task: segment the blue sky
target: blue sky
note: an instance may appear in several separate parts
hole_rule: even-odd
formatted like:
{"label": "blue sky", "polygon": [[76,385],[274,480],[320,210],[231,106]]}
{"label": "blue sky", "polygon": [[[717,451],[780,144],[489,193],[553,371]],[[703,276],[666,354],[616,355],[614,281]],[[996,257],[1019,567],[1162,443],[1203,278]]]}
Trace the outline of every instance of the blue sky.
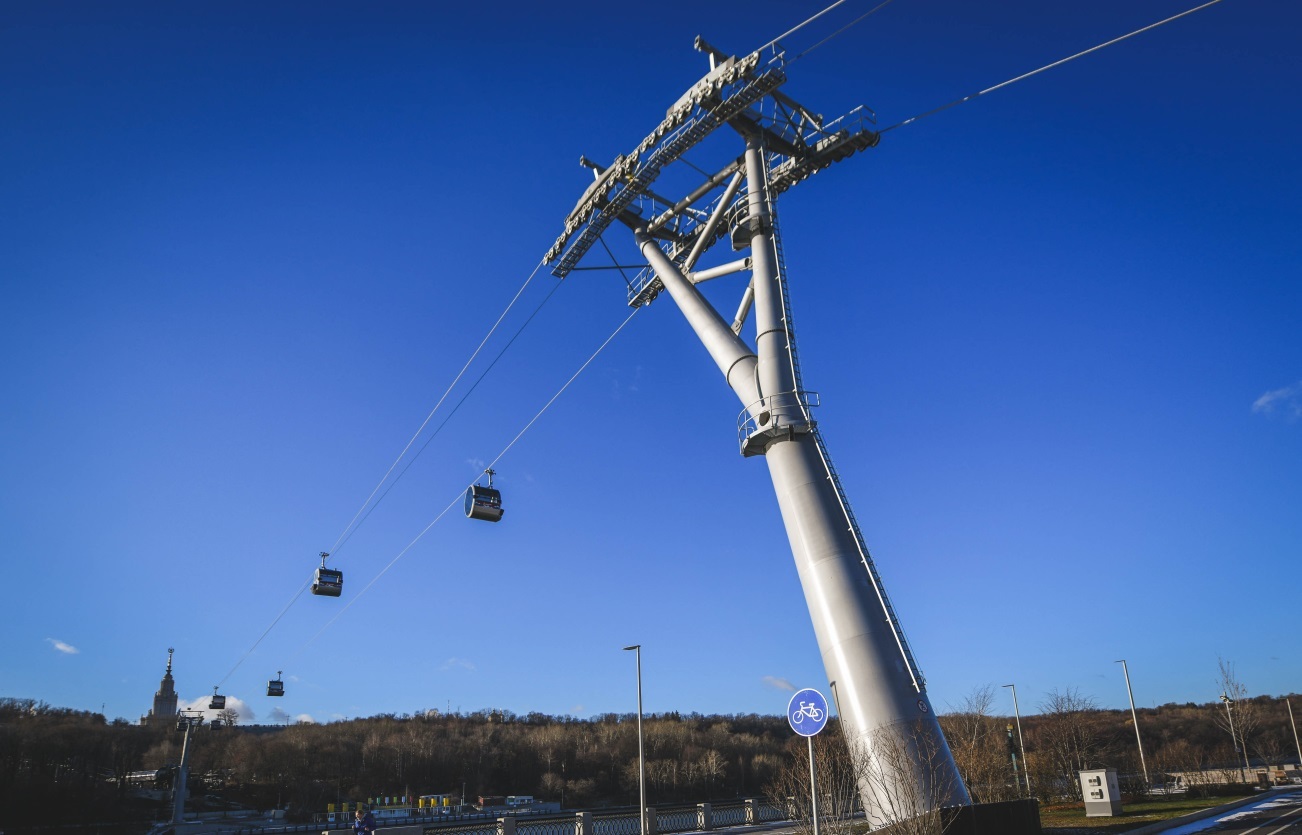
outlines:
{"label": "blue sky", "polygon": [[[393,2],[374,9],[343,3],[9,4],[0,13],[0,391],[0,526],[7,532],[0,693],[136,719],[149,708],[171,645],[182,700],[199,700],[217,684],[255,721],[491,708],[584,716],[636,708],[631,643],[642,643],[646,710],[782,713],[792,688],[826,683],[764,464],[736,453],[736,401],[667,297],[639,314],[497,465],[507,515],[499,526],[466,521],[456,508],[417,538],[627,316],[623,282],[612,272],[570,276],[333,560],[347,578],[341,601],[302,596],[250,653],[342,531],[554,239],[590,176],[577,157],[606,162],[633,148],[707,67],[692,37],[744,55],[823,7],[805,3],[572,4],[558,7]],[[1298,78],[1300,9],[1291,3],[1232,1],[885,135],[880,145],[800,185],[779,202],[806,385],[821,394],[820,425],[940,710],[982,685],[1015,682],[1028,713],[1053,688],[1076,687],[1108,707],[1126,703],[1118,658],[1128,658],[1139,704],[1214,699],[1217,658],[1231,659],[1251,693],[1297,692],[1302,651],[1296,631],[1302,533],[1302,319]],[[784,91],[828,116],[867,104],[884,127],[1188,8],[1183,3],[899,1],[793,64]],[[555,283],[542,271],[430,426],[436,426]],[[854,0],[784,42],[796,55],[872,7]],[[707,291],[729,317],[745,281],[734,276]],[[617,230],[606,237],[626,264],[637,251]],[[260,694],[280,669],[288,685],[280,701]]]}

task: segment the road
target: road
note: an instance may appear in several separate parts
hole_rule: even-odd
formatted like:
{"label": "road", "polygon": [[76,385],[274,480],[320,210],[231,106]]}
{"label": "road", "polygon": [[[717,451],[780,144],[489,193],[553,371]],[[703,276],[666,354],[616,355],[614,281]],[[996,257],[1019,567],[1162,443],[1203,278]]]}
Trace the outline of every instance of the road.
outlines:
{"label": "road", "polygon": [[1193,835],[1197,833],[1216,833],[1220,835],[1302,835],[1302,788],[1284,791],[1276,790],[1256,803],[1236,809],[1223,815],[1216,815],[1203,820],[1163,830],[1161,835]]}

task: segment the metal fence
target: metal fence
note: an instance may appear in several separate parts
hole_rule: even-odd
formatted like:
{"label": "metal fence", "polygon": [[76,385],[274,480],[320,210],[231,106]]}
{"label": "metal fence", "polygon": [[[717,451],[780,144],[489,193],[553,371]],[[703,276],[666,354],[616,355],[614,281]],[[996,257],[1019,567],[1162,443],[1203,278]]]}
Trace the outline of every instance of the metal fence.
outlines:
{"label": "metal fence", "polygon": [[[581,833],[576,813],[556,813],[510,814],[516,820],[516,835],[642,835],[637,809],[622,809],[618,812],[592,815],[592,832]],[[466,815],[383,819],[377,821],[377,828],[421,826],[427,835],[498,835],[500,812],[480,812]],[[786,810],[769,803],[754,800],[711,805],[709,829],[786,820]],[[693,832],[703,830],[704,816],[700,805],[655,808],[655,829],[658,835]],[[231,830],[229,835],[314,835],[351,829],[351,822],[319,823],[248,827]]]}
{"label": "metal fence", "polygon": [[667,809],[663,811],[657,810],[657,831],[661,833],[675,833],[699,830],[699,813],[696,808],[690,809]]}
{"label": "metal fence", "polygon": [[598,816],[594,815],[593,821],[594,835],[640,835],[641,828],[636,811],[630,814]]}
{"label": "metal fence", "polygon": [[[437,826],[437,831],[442,835],[497,835],[498,827],[496,819],[492,819],[472,824]],[[572,831],[559,834],[561,835],[573,835]],[[427,826],[426,831],[435,828]]]}
{"label": "metal fence", "polygon": [[726,806],[716,806],[712,808],[713,827],[742,825],[746,823],[745,805],[728,805]]}
{"label": "metal fence", "polygon": [[[576,835],[576,823],[575,816],[571,815],[563,818],[532,821],[525,823],[517,823],[516,831],[517,835]],[[444,830],[440,829],[438,835],[443,835]]]}

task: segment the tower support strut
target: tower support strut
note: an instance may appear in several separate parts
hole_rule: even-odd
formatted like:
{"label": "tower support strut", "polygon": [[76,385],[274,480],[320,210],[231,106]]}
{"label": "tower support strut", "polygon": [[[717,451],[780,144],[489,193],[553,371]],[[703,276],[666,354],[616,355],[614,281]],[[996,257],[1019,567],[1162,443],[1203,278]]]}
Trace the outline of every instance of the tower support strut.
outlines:
{"label": "tower support strut", "polygon": [[742,443],[745,454],[765,456],[837,708],[859,773],[860,792],[871,823],[893,822],[945,807],[971,803],[894,613],[861,538],[809,410],[810,398],[801,391],[768,173],[762,139],[751,136],[745,155],[748,210],[736,235],[748,237],[751,251],[755,350],[751,350],[643,228],[635,233],[639,248],[742,402],[748,432]]}

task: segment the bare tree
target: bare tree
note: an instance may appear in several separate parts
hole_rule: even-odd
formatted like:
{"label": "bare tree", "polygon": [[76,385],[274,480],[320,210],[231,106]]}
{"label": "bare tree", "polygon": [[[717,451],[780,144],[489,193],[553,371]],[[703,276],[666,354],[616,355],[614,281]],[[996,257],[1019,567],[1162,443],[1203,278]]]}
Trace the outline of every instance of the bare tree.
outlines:
{"label": "bare tree", "polygon": [[873,801],[866,810],[866,817],[872,829],[887,828],[891,835],[943,835],[946,826],[941,809],[948,799],[963,791],[949,782],[953,773],[948,764],[949,752],[942,749],[935,735],[927,732],[920,722],[878,728],[852,750],[852,759],[860,787]]}
{"label": "bare tree", "polygon": [[938,717],[960,772],[975,802],[984,803],[1015,799],[1021,795],[1020,786],[1009,747],[1009,738],[1004,722],[990,714],[995,695],[989,684],[973,689],[955,711]]}
{"label": "bare tree", "polygon": [[1048,786],[1041,782],[1041,791],[1051,794],[1056,790],[1080,798],[1080,788],[1076,776],[1079,771],[1093,767],[1102,745],[1097,719],[1098,709],[1095,699],[1081,694],[1077,689],[1069,687],[1063,691],[1051,690],[1039,707],[1042,715],[1037,735],[1040,749],[1044,755],[1044,766],[1051,776]]}
{"label": "bare tree", "polygon": [[[1225,710],[1214,713],[1216,725],[1232,735],[1236,755],[1242,756],[1245,767],[1243,778],[1246,783],[1249,779],[1246,768],[1250,737],[1254,736],[1261,720],[1256,704],[1249,698],[1246,686],[1238,679],[1233,662],[1218,657],[1218,670],[1217,683]],[[1238,771],[1237,761],[1234,768]]]}
{"label": "bare tree", "polygon": [[1291,738],[1280,729],[1273,728],[1261,732],[1257,735],[1253,749],[1263,761],[1269,774],[1272,766],[1281,764],[1293,747]]}
{"label": "bare tree", "polygon": [[[821,835],[848,835],[852,832],[853,816],[859,806],[859,789],[853,760],[835,720],[823,732],[813,738],[817,792],[818,826]],[[767,788],[769,799],[777,806],[784,809],[795,824],[798,835],[812,835],[814,828],[811,799],[808,744],[803,737],[792,741],[787,748],[791,755]]]}

